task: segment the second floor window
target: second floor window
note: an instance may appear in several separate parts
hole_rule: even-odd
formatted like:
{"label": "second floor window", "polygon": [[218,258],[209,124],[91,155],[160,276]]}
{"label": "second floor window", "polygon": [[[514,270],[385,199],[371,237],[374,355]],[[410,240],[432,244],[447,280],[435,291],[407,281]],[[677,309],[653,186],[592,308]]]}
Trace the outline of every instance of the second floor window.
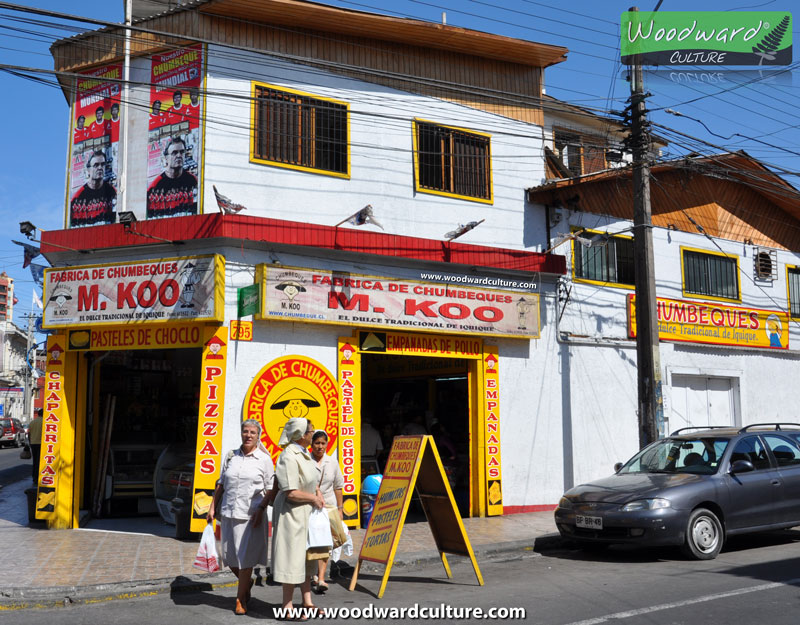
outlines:
{"label": "second floor window", "polygon": [[606,156],[606,151],[599,139],[581,135],[577,133],[554,130],[554,142],[555,152],[565,167],[575,175],[581,175],[603,170],[607,167]]}
{"label": "second floor window", "polygon": [[417,190],[427,192],[492,202],[492,192],[490,154],[490,136],[421,121],[415,121],[415,138],[417,162]]}
{"label": "second floor window", "polygon": [[617,284],[624,286],[635,286],[634,268],[633,241],[631,237],[611,236],[604,244],[596,239],[601,234],[587,231],[580,236],[591,239],[594,244],[590,247],[586,247],[577,240],[573,241],[574,265],[575,278],[597,282]]}
{"label": "second floor window", "polygon": [[740,297],[738,275],[738,263],[736,258],[731,258],[726,255],[683,249],[683,290],[685,295],[704,296],[738,301]]}
{"label": "second floor window", "polygon": [[793,318],[800,318],[800,267],[788,267],[787,272],[788,292],[790,316]]}
{"label": "second floor window", "polygon": [[349,177],[348,140],[348,104],[266,86],[256,85],[254,91],[254,115],[253,160],[296,169],[305,169],[345,177]]}

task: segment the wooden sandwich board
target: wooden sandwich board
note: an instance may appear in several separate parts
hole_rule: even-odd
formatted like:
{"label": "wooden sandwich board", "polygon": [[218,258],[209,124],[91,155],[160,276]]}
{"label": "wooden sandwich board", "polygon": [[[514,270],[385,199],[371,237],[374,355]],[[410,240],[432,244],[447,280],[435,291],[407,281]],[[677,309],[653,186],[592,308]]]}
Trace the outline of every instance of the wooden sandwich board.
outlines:
{"label": "wooden sandwich board", "polygon": [[387,565],[377,597],[381,599],[384,593],[411,499],[415,487],[433,535],[448,578],[453,578],[445,553],[470,557],[479,585],[484,583],[432,436],[395,436],[370,520],[363,541],[349,591],[355,590],[362,561],[370,561]]}

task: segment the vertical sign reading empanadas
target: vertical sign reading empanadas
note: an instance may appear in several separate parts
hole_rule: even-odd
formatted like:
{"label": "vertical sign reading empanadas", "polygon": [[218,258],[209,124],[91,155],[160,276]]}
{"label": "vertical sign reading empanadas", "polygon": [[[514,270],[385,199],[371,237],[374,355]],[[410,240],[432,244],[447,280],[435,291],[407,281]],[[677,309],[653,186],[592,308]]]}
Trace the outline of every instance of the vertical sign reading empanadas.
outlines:
{"label": "vertical sign reading empanadas", "polygon": [[485,444],[485,463],[487,510],[488,516],[503,515],[502,484],[501,457],[500,446],[499,377],[499,365],[498,350],[496,346],[484,345],[483,375],[484,385],[482,392],[484,404]]}

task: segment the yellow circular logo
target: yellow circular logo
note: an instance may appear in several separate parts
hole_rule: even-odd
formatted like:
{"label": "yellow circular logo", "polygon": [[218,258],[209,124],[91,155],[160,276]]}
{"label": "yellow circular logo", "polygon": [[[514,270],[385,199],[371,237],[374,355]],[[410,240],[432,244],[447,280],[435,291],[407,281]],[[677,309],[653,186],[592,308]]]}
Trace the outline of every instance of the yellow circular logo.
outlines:
{"label": "yellow circular logo", "polygon": [[275,359],[261,369],[252,382],[245,397],[243,412],[245,419],[255,419],[262,423],[262,441],[275,461],[281,450],[277,445],[288,418],[308,418],[316,429],[325,429],[329,438],[328,451],[334,448],[338,431],[338,388],[334,378],[327,369],[315,360],[303,356],[291,355]]}

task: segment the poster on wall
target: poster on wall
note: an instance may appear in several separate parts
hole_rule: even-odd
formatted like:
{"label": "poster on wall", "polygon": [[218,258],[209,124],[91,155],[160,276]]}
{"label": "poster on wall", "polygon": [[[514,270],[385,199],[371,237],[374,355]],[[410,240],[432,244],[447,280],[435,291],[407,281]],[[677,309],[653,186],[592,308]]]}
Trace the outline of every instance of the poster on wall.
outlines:
{"label": "poster on wall", "polygon": [[114,223],[119,171],[120,82],[115,82],[122,78],[122,65],[107,65],[82,74],[77,80],[72,115],[69,166],[68,200],[66,210],[66,227],[75,227]]}
{"label": "poster on wall", "polygon": [[200,182],[201,174],[203,99],[202,91],[203,79],[203,44],[193,46],[155,55],[151,59],[151,69],[150,114],[148,132],[148,143],[146,213],[146,219],[193,215],[198,214],[201,195]]}

